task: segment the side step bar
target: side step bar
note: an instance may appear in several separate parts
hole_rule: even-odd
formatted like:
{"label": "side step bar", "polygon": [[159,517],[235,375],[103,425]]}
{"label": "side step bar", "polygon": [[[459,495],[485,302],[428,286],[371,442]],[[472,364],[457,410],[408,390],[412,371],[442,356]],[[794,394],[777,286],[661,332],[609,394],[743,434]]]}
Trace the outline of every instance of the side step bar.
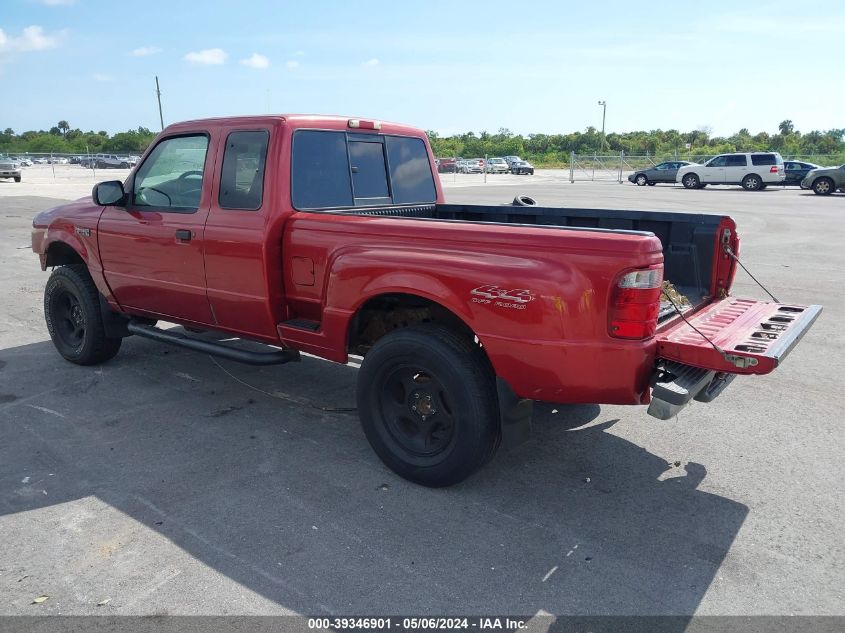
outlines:
{"label": "side step bar", "polygon": [[663,371],[654,381],[652,395],[652,401],[648,409],[648,414],[658,419],[665,420],[671,419],[692,400],[703,402],[709,402],[716,398],[732,381],[737,374],[727,374],[711,370],[703,369],[669,361],[664,364]]}
{"label": "side step bar", "polygon": [[295,350],[278,350],[271,352],[257,352],[234,348],[219,343],[192,338],[180,333],[160,329],[153,326],[130,321],[127,325],[128,331],[133,334],[161,342],[167,343],[204,353],[251,365],[272,365],[300,361],[300,353]]}

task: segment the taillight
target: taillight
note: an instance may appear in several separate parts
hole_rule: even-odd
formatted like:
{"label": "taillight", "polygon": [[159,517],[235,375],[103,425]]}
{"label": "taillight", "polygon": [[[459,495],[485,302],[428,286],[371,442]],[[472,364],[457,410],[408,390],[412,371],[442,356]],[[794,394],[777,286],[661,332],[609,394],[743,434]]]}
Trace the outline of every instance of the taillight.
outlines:
{"label": "taillight", "polygon": [[778,173],[779,169],[779,167],[775,165],[770,168],[770,173]]}
{"label": "taillight", "polygon": [[619,277],[612,291],[609,309],[609,334],[616,338],[635,339],[640,340],[653,336],[657,326],[657,318],[659,313],[663,271],[662,264],[654,267],[627,272]]}

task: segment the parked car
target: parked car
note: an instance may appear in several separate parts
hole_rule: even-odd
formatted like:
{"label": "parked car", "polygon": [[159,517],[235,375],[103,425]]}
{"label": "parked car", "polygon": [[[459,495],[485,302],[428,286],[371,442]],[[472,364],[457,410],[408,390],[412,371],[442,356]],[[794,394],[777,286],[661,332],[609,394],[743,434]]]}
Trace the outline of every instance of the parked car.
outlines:
{"label": "parked car", "polygon": [[486,169],[487,173],[508,173],[510,169],[506,161],[502,158],[489,158],[487,162]]}
{"label": "parked car", "polygon": [[[779,366],[820,314],[821,307],[737,298],[729,294],[737,262],[724,254],[740,244],[735,221],[726,215],[522,206],[446,204],[424,130],[398,124],[340,117],[284,115],[196,120],[169,126],[158,137],[131,179],[98,183],[90,196],[40,213],[33,220],[31,243],[43,270],[53,269],[43,292],[46,328],[59,355],[80,366],[104,363],[118,354],[123,337],[134,335],[210,355],[258,365],[296,362],[304,352],[344,365],[352,354],[364,356],[357,374],[357,410],[366,438],[383,462],[401,476],[427,486],[457,484],[490,461],[500,443],[510,447],[529,437],[533,402],[648,405],[651,416],[669,420],[693,400],[710,403],[740,374],[769,374]],[[672,280],[692,304],[684,314],[661,300],[663,278]],[[155,325],[157,319],[222,335],[201,338]],[[312,453],[329,470],[340,448]],[[724,414],[740,418],[732,402]],[[230,342],[233,338],[254,342],[249,347]]]}
{"label": "parked car", "polygon": [[509,156],[504,156],[503,158],[509,166],[515,161],[518,161],[522,160],[519,156],[515,156],[511,155]]}
{"label": "parked car", "polygon": [[780,184],[783,186],[801,186],[801,182],[811,170],[821,167],[815,164],[791,160],[784,160],[785,180]]}
{"label": "parked car", "polygon": [[781,184],[785,178],[784,161],[778,152],[754,152],[752,153],[735,153],[719,155],[707,161],[704,165],[692,164],[681,167],[677,170],[676,180],[689,189],[698,189],[710,184],[717,185],[741,185],[746,191],[764,190],[768,185]]}
{"label": "parked car", "polygon": [[784,162],[785,178],[782,184],[784,186],[801,186],[801,183],[808,173],[814,169],[818,169],[822,167],[816,164],[800,161],[789,160]]}
{"label": "parked car", "polygon": [[801,183],[802,188],[808,189],[812,189],[815,194],[820,195],[828,195],[837,191],[845,191],[845,164],[839,167],[819,168],[810,171]]}
{"label": "parked car", "polygon": [[437,159],[437,169],[439,173],[454,173],[456,170],[456,163],[459,161],[453,157],[451,158],[443,158]]}
{"label": "parked car", "polygon": [[473,173],[483,173],[483,169],[481,164],[479,163],[478,159],[465,159],[457,162],[457,167],[458,173],[468,174]]}
{"label": "parked car", "polygon": [[12,179],[16,182],[21,182],[21,175],[20,164],[10,157],[2,157],[0,160],[0,179]]}
{"label": "parked car", "polygon": [[47,157],[36,157],[32,159],[34,164],[49,164],[49,158]]}
{"label": "parked car", "polygon": [[128,169],[130,166],[128,162],[125,158],[122,159],[115,155],[102,154],[98,154],[79,162],[82,166],[90,168],[103,169]]}
{"label": "parked car", "polygon": [[648,185],[652,186],[658,183],[675,183],[678,169],[684,166],[694,164],[687,161],[666,161],[649,168],[636,171],[627,177],[630,182],[635,183],[639,186],[643,186]]}
{"label": "parked car", "polygon": [[21,166],[28,167],[33,165],[33,164],[32,160],[27,157],[23,156],[24,157],[16,157],[16,159],[20,164]]}
{"label": "parked car", "polygon": [[534,175],[534,166],[528,161],[517,158],[508,165],[512,174],[521,174]]}

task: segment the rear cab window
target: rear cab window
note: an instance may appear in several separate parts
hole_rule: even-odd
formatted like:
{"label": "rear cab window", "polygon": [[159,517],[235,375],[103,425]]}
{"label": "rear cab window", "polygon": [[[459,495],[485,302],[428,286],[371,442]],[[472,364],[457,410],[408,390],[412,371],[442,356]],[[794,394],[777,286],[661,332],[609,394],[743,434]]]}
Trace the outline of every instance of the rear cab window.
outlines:
{"label": "rear cab window", "polygon": [[436,201],[436,190],[425,144],[422,139],[416,137],[317,130],[299,130],[294,133],[292,154],[291,193],[293,206],[300,210],[332,209],[359,206],[384,206],[406,204],[432,203]]}

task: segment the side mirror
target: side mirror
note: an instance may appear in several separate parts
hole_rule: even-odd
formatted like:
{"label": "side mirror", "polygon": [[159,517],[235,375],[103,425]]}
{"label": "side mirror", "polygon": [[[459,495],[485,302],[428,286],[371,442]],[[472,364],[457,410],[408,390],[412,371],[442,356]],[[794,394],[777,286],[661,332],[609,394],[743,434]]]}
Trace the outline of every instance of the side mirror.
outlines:
{"label": "side mirror", "polygon": [[102,206],[114,206],[122,204],[126,197],[122,181],[110,181],[102,182],[95,185],[92,192],[92,197],[95,204]]}

